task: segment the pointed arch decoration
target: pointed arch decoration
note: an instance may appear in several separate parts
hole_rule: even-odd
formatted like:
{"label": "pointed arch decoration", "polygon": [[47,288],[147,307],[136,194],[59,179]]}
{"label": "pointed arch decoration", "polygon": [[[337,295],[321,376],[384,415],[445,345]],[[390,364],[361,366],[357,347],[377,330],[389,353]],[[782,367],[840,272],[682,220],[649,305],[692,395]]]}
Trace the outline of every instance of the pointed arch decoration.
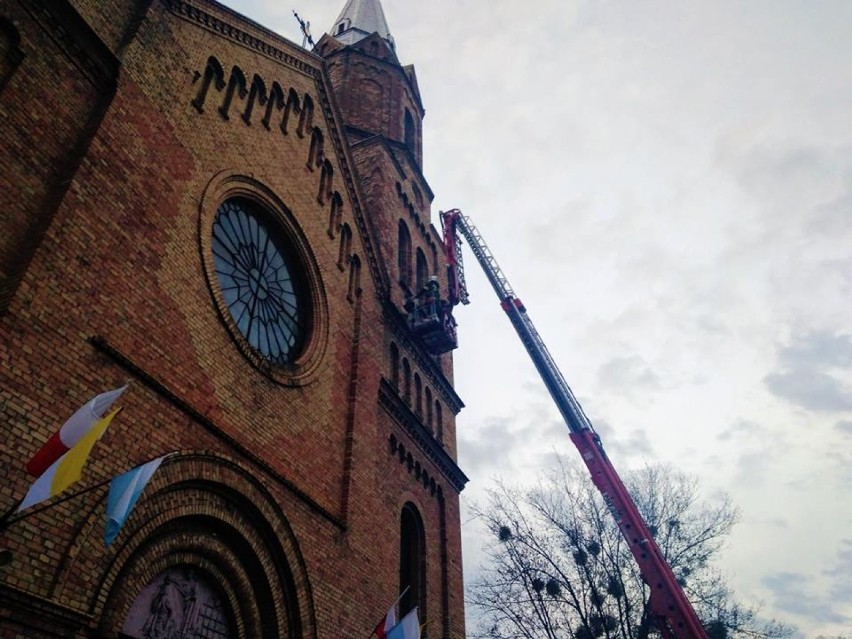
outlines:
{"label": "pointed arch decoration", "polygon": [[248,94],[246,77],[242,70],[237,66],[233,66],[224,97],[223,102],[219,109],[220,116],[226,120],[230,120],[229,111],[235,92],[240,99],[245,99]]}
{"label": "pointed arch decoration", "polygon": [[249,91],[246,107],[242,115],[243,121],[250,126],[252,113],[256,101],[259,106],[266,104],[268,100],[266,88],[264,81],[259,75],[254,74]]}
{"label": "pointed arch decoration", "polygon": [[214,55],[208,58],[203,76],[197,74],[197,78],[200,77],[201,81],[198,92],[190,104],[200,113],[204,113],[204,106],[211,83],[218,92],[225,88],[224,71],[222,65]]}

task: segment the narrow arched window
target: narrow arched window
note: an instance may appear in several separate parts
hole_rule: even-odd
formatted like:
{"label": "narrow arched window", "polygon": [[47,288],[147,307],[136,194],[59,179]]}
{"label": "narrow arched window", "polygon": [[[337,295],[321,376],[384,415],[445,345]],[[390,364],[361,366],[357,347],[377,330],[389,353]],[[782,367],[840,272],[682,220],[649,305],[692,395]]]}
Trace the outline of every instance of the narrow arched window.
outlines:
{"label": "narrow arched window", "polygon": [[404,398],[410,405],[411,401],[411,368],[408,359],[404,357],[403,362],[403,388]]}
{"label": "narrow arched window", "polygon": [[425,392],[426,424],[430,431],[432,431],[433,425],[432,393],[429,387],[426,387]]}
{"label": "narrow arched window", "polygon": [[361,292],[360,281],[360,275],[361,265],[359,257],[356,255],[351,255],[349,262],[349,277],[347,297],[348,301],[354,302],[356,298],[360,296]]}
{"label": "narrow arched window", "polygon": [[407,225],[403,220],[399,220],[398,231],[398,258],[399,280],[406,288],[410,288],[412,275],[411,270],[411,237]]}
{"label": "narrow arched window", "polygon": [[339,251],[337,265],[340,270],[344,270],[345,266],[349,260],[349,257],[351,252],[352,232],[348,223],[344,223],[340,228],[340,234]]}
{"label": "narrow arched window", "polygon": [[414,373],[415,395],[415,410],[418,415],[422,415],[422,384],[421,379],[418,373]]}
{"label": "narrow arched window", "polygon": [[330,238],[334,238],[336,233],[341,226],[342,216],[342,210],[343,202],[342,197],[338,191],[335,191],[332,195],[330,208],[328,234]]}
{"label": "narrow arched window", "polygon": [[416,248],[416,291],[419,291],[426,286],[428,278],[428,267],[425,255],[421,248]]}
{"label": "narrow arched window", "polygon": [[440,403],[436,399],[435,404],[435,413],[436,431],[436,435],[439,441],[443,442],[443,426],[442,407]]}
{"label": "narrow arched window", "polygon": [[408,108],[406,108],[404,114],[404,142],[411,152],[414,153],[416,148],[416,129],[414,120]]}
{"label": "narrow arched window", "polygon": [[399,389],[399,349],[395,343],[391,343],[390,347],[391,381],[394,388],[398,391]]}
{"label": "narrow arched window", "polygon": [[400,603],[400,618],[406,614],[415,607],[419,607],[419,619],[428,619],[425,606],[426,596],[425,536],[422,518],[414,505],[409,502],[402,508],[400,532],[400,592],[405,591]]}

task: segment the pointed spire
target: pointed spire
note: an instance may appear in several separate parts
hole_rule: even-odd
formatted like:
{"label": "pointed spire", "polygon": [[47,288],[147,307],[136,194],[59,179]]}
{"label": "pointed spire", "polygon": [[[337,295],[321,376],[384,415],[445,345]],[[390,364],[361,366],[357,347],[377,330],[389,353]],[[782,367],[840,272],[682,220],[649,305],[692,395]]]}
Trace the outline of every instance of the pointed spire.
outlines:
{"label": "pointed spire", "polygon": [[390,44],[391,49],[396,49],[386,21],[380,0],[347,0],[346,4],[337,19],[331,30],[331,35],[344,45],[351,45],[376,32]]}

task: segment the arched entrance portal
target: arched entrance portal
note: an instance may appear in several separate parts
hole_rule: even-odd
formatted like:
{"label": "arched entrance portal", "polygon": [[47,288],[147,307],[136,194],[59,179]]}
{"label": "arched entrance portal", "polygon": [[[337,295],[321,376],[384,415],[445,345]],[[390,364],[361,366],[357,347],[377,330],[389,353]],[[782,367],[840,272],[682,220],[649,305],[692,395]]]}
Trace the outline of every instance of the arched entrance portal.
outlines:
{"label": "arched entrance portal", "polygon": [[[235,461],[206,453],[185,452],[165,460],[105,557],[82,533],[61,570],[58,597],[72,592],[79,567],[106,561],[88,611],[97,629],[94,635],[106,639],[316,639],[316,628],[310,583],[298,544],[279,503],[255,475]],[[93,513],[85,531],[99,530],[101,513]]]}

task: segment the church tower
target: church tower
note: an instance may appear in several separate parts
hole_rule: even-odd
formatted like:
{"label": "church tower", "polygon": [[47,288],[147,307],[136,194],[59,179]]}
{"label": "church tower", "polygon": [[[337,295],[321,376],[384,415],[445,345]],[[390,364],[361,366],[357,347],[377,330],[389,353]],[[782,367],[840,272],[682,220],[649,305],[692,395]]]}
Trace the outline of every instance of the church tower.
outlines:
{"label": "church tower", "polygon": [[390,286],[390,299],[407,318],[408,324],[426,345],[426,349],[447,377],[451,379],[451,356],[440,357],[456,347],[455,326],[447,306],[445,323],[434,330],[415,326],[418,314],[411,311],[423,301],[417,298],[431,281],[445,292],[446,280],[441,235],[433,225],[430,208],[433,193],[422,172],[422,124],[425,113],[413,65],[403,65],[399,60],[396,42],[391,34],[380,0],[348,0],[328,34],[324,35],[315,49],[325,60],[366,200],[371,221],[382,238],[383,261]]}
{"label": "church tower", "polygon": [[324,36],[317,47],[320,54],[326,59],[338,102],[343,112],[350,141],[355,142],[376,134],[404,146],[412,155],[417,165],[421,165],[421,125],[424,113],[413,65],[402,66],[397,56],[396,47],[379,0],[348,0],[332,28],[330,37]]}

